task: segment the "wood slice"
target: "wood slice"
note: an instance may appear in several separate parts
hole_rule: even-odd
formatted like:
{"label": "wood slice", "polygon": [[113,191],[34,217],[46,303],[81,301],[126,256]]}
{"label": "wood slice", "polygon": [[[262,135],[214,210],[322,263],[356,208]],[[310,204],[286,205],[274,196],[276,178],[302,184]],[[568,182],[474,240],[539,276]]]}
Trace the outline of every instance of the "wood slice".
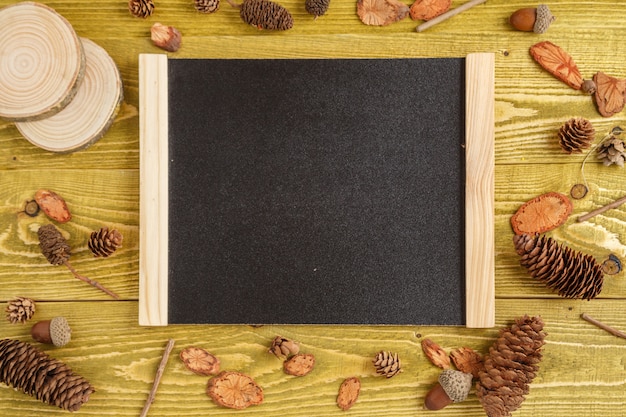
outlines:
{"label": "wood slice", "polygon": [[85,60],[81,42],[68,21],[49,7],[38,3],[23,2],[0,9],[0,63],[0,118],[15,121],[37,120],[55,114],[66,106],[75,94],[84,74]]}
{"label": "wood slice", "polygon": [[24,137],[35,145],[47,150],[55,152],[70,152],[88,147],[104,135],[114,120],[123,98],[123,87],[120,73],[114,61],[104,49],[89,39],[81,38],[86,56],[86,66],[85,75],[73,100],[62,110],[58,113],[45,119],[34,121],[16,123],[17,127]]}

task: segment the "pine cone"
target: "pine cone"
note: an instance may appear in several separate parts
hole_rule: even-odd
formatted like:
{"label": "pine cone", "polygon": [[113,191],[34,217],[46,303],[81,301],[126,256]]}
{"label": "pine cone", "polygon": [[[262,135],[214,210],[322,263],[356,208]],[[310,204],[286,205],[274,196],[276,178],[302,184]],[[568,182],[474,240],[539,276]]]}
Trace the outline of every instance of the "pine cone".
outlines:
{"label": "pine cone", "polygon": [[609,166],[613,164],[623,167],[626,159],[626,146],[625,142],[613,135],[606,141],[598,146],[597,150],[598,154],[598,159],[601,159],[605,166]]}
{"label": "pine cone", "polygon": [[48,225],[41,226],[38,231],[38,235],[40,243],[40,249],[49,262],[53,265],[58,265],[63,264],[69,260],[71,254],[70,247],[67,243],[66,240],[55,226],[51,224],[46,224]]}
{"label": "pine cone", "polygon": [[382,351],[378,353],[373,361],[376,371],[378,374],[386,376],[387,378],[391,378],[397,374],[402,372],[401,366],[401,362],[397,354],[390,352]]}
{"label": "pine cone", "polygon": [[572,118],[562,125],[558,132],[559,143],[563,150],[569,154],[574,153],[581,153],[583,149],[587,149],[595,139],[595,130],[591,122],[584,118]]}
{"label": "pine cone", "polygon": [[513,325],[500,331],[499,336],[490,349],[484,361],[484,369],[479,371],[479,380],[476,385],[476,393],[484,409],[489,417],[501,417],[510,416],[513,411],[520,407],[529,391],[529,386],[538,371],[542,355],[541,351],[546,334],[543,330],[543,322],[541,318],[525,316],[517,319]]}
{"label": "pine cone", "polygon": [[6,310],[7,315],[7,319],[11,324],[20,323],[24,323],[32,318],[35,312],[36,308],[34,300],[24,297],[18,297],[14,299],[9,301]]}
{"label": "pine cone", "polygon": [[592,256],[579,253],[559,244],[551,238],[543,236],[539,237],[532,237],[525,234],[515,235],[513,239],[517,253],[521,256],[520,264],[528,269],[531,276],[545,283],[548,287],[557,292],[561,296],[566,298],[593,299],[602,291],[603,279],[602,266]]}
{"label": "pine cone", "polygon": [[299,344],[292,340],[284,338],[280,336],[276,336],[273,341],[269,350],[272,353],[280,359],[285,358],[291,355],[295,355],[299,353]]}
{"label": "pine cone", "polygon": [[325,14],[329,7],[330,0],[305,0],[305,8],[308,13],[316,17],[316,18]]}
{"label": "pine cone", "polygon": [[220,0],[195,0],[195,7],[199,12],[206,13],[212,13],[218,10],[220,4]]}
{"label": "pine cone", "polygon": [[128,8],[131,14],[136,17],[142,18],[146,18],[152,15],[155,6],[153,0],[129,0],[128,4]]}
{"label": "pine cone", "polygon": [[91,233],[88,243],[89,248],[95,257],[109,257],[117,248],[121,247],[123,237],[121,233],[115,229],[109,231],[108,227],[105,227]]}
{"label": "pine cone", "polygon": [[88,381],[82,377],[73,373],[69,367],[60,361],[49,357],[46,353],[27,343],[10,339],[2,339],[0,343],[0,381],[38,399],[45,403],[50,404],[69,411],[76,411],[89,400],[89,395],[95,391]]}
{"label": "pine cone", "polygon": [[293,18],[287,9],[278,4],[268,0],[244,0],[240,7],[240,16],[243,21],[259,29],[278,30],[286,30],[293,28]]}

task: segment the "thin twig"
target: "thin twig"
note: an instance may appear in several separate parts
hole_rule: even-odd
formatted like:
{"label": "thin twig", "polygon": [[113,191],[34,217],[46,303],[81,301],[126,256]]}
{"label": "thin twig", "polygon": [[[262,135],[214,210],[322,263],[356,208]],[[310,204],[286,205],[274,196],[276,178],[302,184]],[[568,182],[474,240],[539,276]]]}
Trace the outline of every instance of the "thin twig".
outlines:
{"label": "thin twig", "polygon": [[71,265],[68,261],[64,261],[65,266],[69,269],[76,278],[83,281],[104,292],[114,298],[119,300],[119,296],[115,293],[100,284],[100,283],[85,276],[80,275]]}
{"label": "thin twig", "polygon": [[597,320],[590,316],[585,313],[582,313],[580,317],[590,323],[616,336],[622,338],[626,339],[626,333],[611,327]]}
{"label": "thin twig", "polygon": [[140,417],[146,417],[148,413],[150,406],[154,402],[157,390],[162,376],[175,342],[173,339],[169,339],[165,349],[160,363],[156,373],[152,388],[140,415]]}
{"label": "thin twig", "polygon": [[626,202],[626,196],[624,196],[616,200],[611,203],[599,208],[577,218],[577,222],[582,222],[587,220],[595,216],[611,209],[616,208]]}
{"label": "thin twig", "polygon": [[486,2],[488,0],[472,0],[454,9],[448,11],[418,26],[416,29],[417,32],[421,32],[431,27],[452,17],[475,6]]}

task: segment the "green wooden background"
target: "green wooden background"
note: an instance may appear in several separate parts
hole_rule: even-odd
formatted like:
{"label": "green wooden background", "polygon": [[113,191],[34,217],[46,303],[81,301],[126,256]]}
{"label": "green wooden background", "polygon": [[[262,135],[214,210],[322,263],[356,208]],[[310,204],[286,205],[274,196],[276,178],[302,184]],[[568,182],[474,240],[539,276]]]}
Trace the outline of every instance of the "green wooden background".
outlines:
{"label": "green wooden background", "polygon": [[[541,369],[524,404],[514,416],[626,416],[626,342],[579,319],[583,311],[618,328],[626,329],[626,281],[623,273],[607,278],[600,298],[590,301],[563,300],[526,275],[513,248],[509,218],[524,201],[547,191],[569,192],[570,187],[581,180],[582,155],[565,155],[557,144],[556,131],[570,117],[587,117],[599,131],[596,143],[614,126],[626,127],[623,111],[609,119],[599,116],[590,97],[569,88],[539,68],[527,53],[531,44],[548,39],[569,51],[586,79],[599,70],[626,79],[625,2],[618,0],[563,0],[548,3],[557,19],[545,35],[512,31],[506,20],[515,9],[536,5],[525,1],[492,0],[422,33],[414,32],[418,23],[408,19],[384,28],[366,26],[357,18],[355,0],[332,0],[327,15],[315,20],[304,11],[303,0],[280,1],[294,15],[294,29],[280,33],[260,31],[241,22],[237,11],[223,1],[218,12],[206,16],[195,11],[192,0],[157,0],[154,16],[144,20],[129,15],[126,0],[46,2],[70,21],[79,36],[90,38],[108,51],[123,74],[125,100],[117,119],[105,137],[88,149],[64,156],[44,151],[24,140],[12,123],[0,121],[0,295],[2,303],[18,295],[37,299],[36,320],[64,315],[73,327],[73,341],[62,349],[39,345],[52,356],[63,360],[97,388],[79,415],[139,416],[168,338],[177,340],[150,416],[235,415],[234,411],[217,407],[204,393],[208,378],[190,374],[176,356],[182,348],[192,345],[206,348],[222,360],[222,368],[250,374],[265,390],[265,404],[235,413],[239,415],[278,416],[425,416],[433,412],[422,411],[423,398],[439,374],[421,352],[420,341],[428,336],[448,350],[466,345],[485,353],[500,328],[523,314],[543,316],[548,336]],[[145,329],[137,326],[139,211],[138,54],[163,52],[151,44],[148,31],[154,22],[175,26],[183,34],[183,46],[173,57],[293,58],[298,57],[456,57],[472,52],[496,53],[496,328],[475,330],[456,327],[388,326],[175,326]],[[584,170],[591,190],[586,199],[574,201],[574,217],[549,235],[602,261],[610,254],[626,257],[626,206],[613,210],[582,224],[574,218],[626,194],[625,170],[615,166],[605,167],[590,157]],[[36,229],[48,221],[43,215],[32,219],[19,212],[38,188],[51,188],[65,198],[74,216],[72,222],[59,226],[73,248],[72,264],[79,272],[101,282],[122,296],[121,301],[111,301],[106,295],[73,278],[66,268],[50,266],[39,251]],[[298,378],[283,374],[280,361],[265,351],[276,334],[300,340],[303,351],[316,355],[317,366],[309,376]],[[45,405],[2,384],[0,388],[0,414],[16,416],[64,415],[68,412]],[[124,247],[107,259],[92,258],[86,243],[90,232],[104,226],[117,228],[124,234]],[[399,352],[405,372],[389,380],[376,376],[371,361],[379,350]],[[362,378],[361,397],[352,409],[343,413],[334,403],[341,380],[352,375]],[[467,400],[436,413],[441,416],[485,416],[473,391]],[[29,325],[12,325],[0,319],[0,336],[30,341]],[[198,294],[208,302],[220,294]],[[453,8],[465,2],[453,0]],[[13,3],[1,0],[0,7]]]}

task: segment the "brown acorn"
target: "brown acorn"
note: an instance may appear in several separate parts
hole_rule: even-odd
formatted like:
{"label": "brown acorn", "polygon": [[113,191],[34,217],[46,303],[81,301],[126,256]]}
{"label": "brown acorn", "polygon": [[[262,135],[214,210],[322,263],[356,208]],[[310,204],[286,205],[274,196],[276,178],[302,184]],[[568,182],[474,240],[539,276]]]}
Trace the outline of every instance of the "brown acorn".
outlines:
{"label": "brown acorn", "polygon": [[551,13],[548,6],[540,3],[536,8],[523,8],[516,11],[509,17],[509,22],[514,29],[521,31],[533,32],[539,34],[546,32],[551,23],[556,19]]}

